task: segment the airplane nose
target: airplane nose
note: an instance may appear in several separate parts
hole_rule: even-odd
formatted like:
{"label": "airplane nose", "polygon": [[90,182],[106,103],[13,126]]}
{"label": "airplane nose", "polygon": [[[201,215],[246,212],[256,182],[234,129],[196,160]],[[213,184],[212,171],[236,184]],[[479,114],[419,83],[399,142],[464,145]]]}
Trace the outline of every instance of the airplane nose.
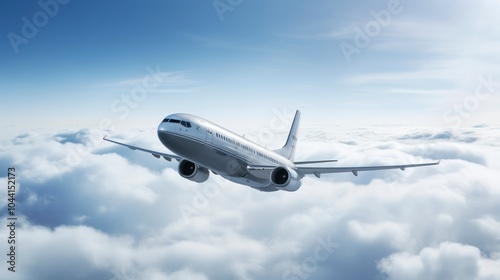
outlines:
{"label": "airplane nose", "polygon": [[162,143],[163,142],[168,142],[173,139],[171,128],[168,124],[169,123],[160,123],[158,127],[157,132],[158,136]]}

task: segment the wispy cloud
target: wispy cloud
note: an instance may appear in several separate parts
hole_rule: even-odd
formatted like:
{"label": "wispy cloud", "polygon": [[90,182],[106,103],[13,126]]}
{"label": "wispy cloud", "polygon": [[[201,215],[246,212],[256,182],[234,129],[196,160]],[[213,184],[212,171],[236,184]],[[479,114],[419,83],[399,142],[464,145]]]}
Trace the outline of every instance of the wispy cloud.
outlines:
{"label": "wispy cloud", "polygon": [[116,90],[123,91],[130,91],[135,87],[149,82],[144,79],[149,79],[151,83],[155,83],[154,86],[149,86],[145,87],[149,93],[165,93],[188,92],[195,92],[201,89],[197,86],[199,82],[189,77],[189,73],[186,71],[176,71],[168,72],[160,71],[157,65],[155,70],[154,67],[147,67],[150,76],[148,76],[137,78],[132,78],[108,82],[100,85]]}
{"label": "wispy cloud", "polygon": [[[428,14],[420,5],[406,5],[400,14],[393,15],[386,25],[377,22],[370,14],[370,10],[366,10],[366,18],[339,23],[325,22],[326,25],[314,26],[320,32],[311,29],[309,35],[300,35],[295,37],[306,40],[331,40],[334,45],[344,42],[352,43],[355,48],[354,39],[362,32],[368,41],[367,46],[357,50],[354,56],[362,56],[357,61],[358,65],[366,64],[371,70],[365,72],[357,71],[345,77],[344,82],[351,84],[360,84],[367,88],[385,88],[384,92],[396,92],[410,94],[446,94],[471,92],[479,76],[498,73],[500,58],[500,39],[497,27],[500,21],[494,14],[500,12],[500,5],[491,1],[480,1],[474,2],[461,1],[452,9],[444,5],[435,5],[435,9],[447,9],[441,13]],[[366,27],[371,22],[378,24],[381,29],[374,37],[367,35]],[[337,26],[330,32],[324,32],[328,24]]]}

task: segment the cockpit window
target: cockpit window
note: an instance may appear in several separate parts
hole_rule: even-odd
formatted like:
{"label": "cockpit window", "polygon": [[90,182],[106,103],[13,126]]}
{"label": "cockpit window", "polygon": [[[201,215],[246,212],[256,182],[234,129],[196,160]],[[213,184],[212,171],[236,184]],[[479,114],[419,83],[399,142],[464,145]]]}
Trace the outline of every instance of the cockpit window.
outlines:
{"label": "cockpit window", "polygon": [[186,121],[182,121],[177,119],[172,119],[166,118],[162,121],[164,122],[175,123],[179,123],[185,127],[189,127],[188,128],[192,127],[191,123]]}
{"label": "cockpit window", "polygon": [[181,125],[185,126],[186,127],[191,127],[191,124],[190,123],[185,121],[181,121]]}

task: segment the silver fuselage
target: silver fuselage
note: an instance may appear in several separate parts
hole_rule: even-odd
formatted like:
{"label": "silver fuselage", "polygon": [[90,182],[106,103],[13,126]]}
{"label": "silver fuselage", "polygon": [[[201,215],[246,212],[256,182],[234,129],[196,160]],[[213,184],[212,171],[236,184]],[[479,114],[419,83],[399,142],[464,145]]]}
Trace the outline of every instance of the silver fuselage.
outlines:
{"label": "silver fuselage", "polygon": [[157,131],[159,139],[165,147],[180,156],[201,166],[205,167],[215,173],[233,182],[246,185],[264,191],[277,191],[278,189],[272,184],[268,173],[263,173],[263,176],[257,176],[260,174],[253,172],[253,174],[247,172],[247,166],[252,165],[263,165],[280,166],[294,168],[294,164],[288,159],[282,156],[230,131],[197,116],[186,114],[171,114],[164,119],[170,119],[181,120],[185,123],[190,123],[190,128],[179,123],[165,122],[160,123]]}

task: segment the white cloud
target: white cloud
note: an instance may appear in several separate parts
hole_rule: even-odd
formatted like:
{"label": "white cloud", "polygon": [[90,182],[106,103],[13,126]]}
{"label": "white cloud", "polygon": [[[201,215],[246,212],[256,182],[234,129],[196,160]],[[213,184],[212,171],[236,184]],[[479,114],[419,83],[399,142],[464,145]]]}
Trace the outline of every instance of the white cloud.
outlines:
{"label": "white cloud", "polygon": [[[305,129],[299,138],[298,156],[305,159],[334,157],[340,160],[336,165],[415,162],[443,158],[437,167],[379,172],[360,172],[358,177],[348,174],[324,175],[321,179],[306,177],[300,190],[294,193],[261,193],[246,187],[227,182],[213,175],[207,183],[197,184],[183,179],[177,173],[175,164],[124,148],[103,143],[95,145],[81,137],[81,131],[61,136],[60,132],[45,134],[33,134],[2,140],[5,144],[0,153],[2,167],[14,164],[23,174],[18,195],[18,213],[24,216],[19,222],[19,264],[18,279],[49,279],[75,277],[101,279],[180,279],[237,279],[308,277],[316,279],[370,279],[384,275],[391,279],[431,279],[442,275],[486,279],[498,276],[498,224],[500,220],[500,192],[497,187],[500,152],[497,144],[500,138],[498,127],[486,126],[448,131],[415,127],[379,126],[359,129],[337,127],[319,134]],[[65,149],[79,145],[90,151],[76,165],[65,162]],[[157,148],[154,131],[152,136],[132,140],[136,144]],[[60,173],[40,175],[52,162],[60,163]],[[180,210],[183,204],[196,209],[187,219]],[[330,246],[324,258],[314,257],[324,244]],[[3,193],[0,198],[4,210],[6,198]],[[0,236],[6,236],[6,227],[1,227]],[[31,156],[37,157],[39,166],[32,163]],[[0,277],[11,276],[1,269]]]}
{"label": "white cloud", "polygon": [[500,275],[500,259],[493,259],[482,256],[480,250],[473,246],[456,243],[446,242],[442,242],[437,248],[429,247],[423,248],[416,256],[408,253],[396,253],[382,260],[379,264],[380,269],[387,274],[389,279],[461,279],[467,280],[476,279],[497,279]]}
{"label": "white cloud", "polygon": [[479,218],[474,220],[474,221],[479,227],[479,228],[487,234],[494,238],[498,240],[500,240],[500,222],[499,222],[492,217],[488,216],[486,216]]}
{"label": "white cloud", "polygon": [[362,241],[370,243],[376,243],[381,242],[389,244],[396,249],[401,248],[408,244],[409,240],[409,231],[408,227],[403,224],[399,224],[392,222],[385,221],[380,223],[372,224],[367,224],[354,220],[348,222],[347,225],[349,229],[353,234],[357,238]]}

